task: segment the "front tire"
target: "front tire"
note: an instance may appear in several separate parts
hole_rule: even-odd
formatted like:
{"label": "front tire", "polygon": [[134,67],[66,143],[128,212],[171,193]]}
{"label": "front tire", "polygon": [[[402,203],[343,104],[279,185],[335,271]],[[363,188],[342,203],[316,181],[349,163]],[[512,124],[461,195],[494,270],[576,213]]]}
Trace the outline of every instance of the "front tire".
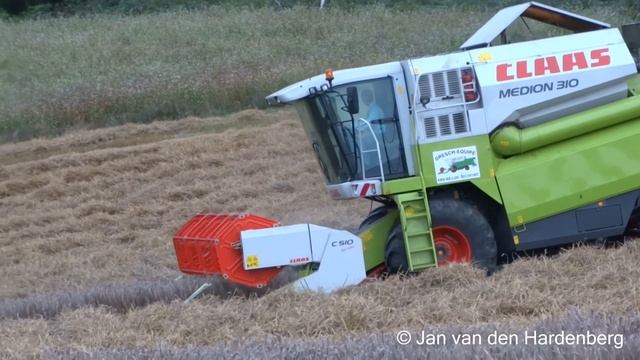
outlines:
{"label": "front tire", "polygon": [[403,233],[401,223],[398,221],[391,229],[385,248],[385,266],[388,273],[392,274],[401,273],[405,273],[409,271],[408,261],[407,260]]}
{"label": "front tire", "polygon": [[361,223],[359,227],[359,231],[363,230],[370,225],[374,223],[378,220],[382,218],[388,214],[389,208],[387,205],[383,205],[376,208],[371,211],[368,215]]}
{"label": "front tire", "polygon": [[[491,272],[497,268],[497,247],[493,230],[481,212],[466,202],[448,198],[446,199],[435,199],[429,202],[433,226],[432,230],[439,266],[455,263],[466,263],[470,262],[475,266],[485,269]],[[385,249],[385,262],[388,272],[392,273],[405,272],[409,270],[401,224],[398,222],[391,230]]]}

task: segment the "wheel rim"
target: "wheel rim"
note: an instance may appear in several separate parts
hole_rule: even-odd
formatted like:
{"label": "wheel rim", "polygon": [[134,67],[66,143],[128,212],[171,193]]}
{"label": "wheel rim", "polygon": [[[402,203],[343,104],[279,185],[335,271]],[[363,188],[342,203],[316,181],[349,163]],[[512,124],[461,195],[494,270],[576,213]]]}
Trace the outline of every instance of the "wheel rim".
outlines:
{"label": "wheel rim", "polygon": [[471,261],[471,249],[469,240],[461,231],[453,227],[444,225],[433,228],[434,241],[439,265],[445,265],[451,263],[465,263]]}

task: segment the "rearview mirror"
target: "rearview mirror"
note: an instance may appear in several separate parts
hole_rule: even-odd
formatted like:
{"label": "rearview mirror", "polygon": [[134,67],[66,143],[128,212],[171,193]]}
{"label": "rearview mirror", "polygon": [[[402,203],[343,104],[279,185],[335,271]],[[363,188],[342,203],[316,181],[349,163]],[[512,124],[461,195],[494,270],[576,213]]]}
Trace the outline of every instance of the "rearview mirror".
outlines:
{"label": "rearview mirror", "polygon": [[424,95],[420,97],[420,102],[422,106],[426,108],[426,106],[431,100],[429,96]]}
{"label": "rearview mirror", "polygon": [[347,104],[348,112],[351,114],[355,114],[359,112],[359,103],[357,87],[352,86],[347,88]]}

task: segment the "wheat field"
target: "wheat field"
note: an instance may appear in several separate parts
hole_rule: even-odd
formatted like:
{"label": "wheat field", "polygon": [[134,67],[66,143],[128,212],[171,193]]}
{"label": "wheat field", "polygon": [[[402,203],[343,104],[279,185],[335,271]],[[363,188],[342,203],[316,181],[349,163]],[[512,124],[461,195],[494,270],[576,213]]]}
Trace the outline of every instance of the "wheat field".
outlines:
{"label": "wheat field", "polygon": [[[415,6],[409,9],[369,5],[347,9],[334,2],[335,7],[322,10],[298,6],[281,10],[269,7],[213,6],[195,10],[179,9],[133,16],[115,13],[87,14],[80,16],[26,19],[19,21],[0,20],[0,142],[25,140],[40,136],[57,136],[69,130],[104,127],[133,122],[148,122],[164,119],[179,119],[190,115],[206,116],[226,114],[248,108],[264,106],[264,96],[292,83],[332,68],[336,69],[380,63],[453,51],[500,8],[500,3],[515,3],[501,0],[489,4],[442,6]],[[550,4],[618,26],[637,21],[638,12],[633,0],[614,1],[610,4],[586,0],[578,2],[554,0]],[[561,34],[556,28],[531,22],[514,24],[512,40]]]}
{"label": "wheat field", "polygon": [[[374,281],[329,295],[292,293],[284,287],[259,294],[234,290],[218,279],[208,279],[216,285],[203,297],[186,305],[180,301],[205,280],[199,279],[173,280],[179,275],[170,237],[191,216],[200,212],[251,212],[280,220],[284,224],[307,222],[354,231],[373,204],[365,200],[333,201],[325,194],[323,179],[294,113],[286,110],[270,111],[248,110],[225,117],[199,118],[76,132],[54,139],[39,139],[0,147],[0,357],[77,358],[207,358],[332,357],[385,358],[389,355],[418,358],[469,357],[497,358],[535,354],[539,357],[630,357],[640,349],[640,292],[639,241],[612,248],[581,247],[564,251],[558,255],[524,258],[511,263],[490,277],[465,265],[434,269],[414,277]],[[395,342],[394,332],[401,329],[449,333],[463,332],[520,331],[535,329],[613,332],[625,335],[625,346],[566,347],[476,346],[402,347]]]}

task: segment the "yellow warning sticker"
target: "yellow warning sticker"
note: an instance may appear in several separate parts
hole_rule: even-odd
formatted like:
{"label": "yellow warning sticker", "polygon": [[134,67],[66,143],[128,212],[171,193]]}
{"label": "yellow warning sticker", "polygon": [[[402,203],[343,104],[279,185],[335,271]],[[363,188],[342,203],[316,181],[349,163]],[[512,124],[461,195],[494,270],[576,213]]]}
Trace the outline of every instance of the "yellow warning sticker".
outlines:
{"label": "yellow warning sticker", "polygon": [[489,53],[483,53],[478,56],[478,61],[485,62],[491,61],[492,59],[492,55]]}
{"label": "yellow warning sticker", "polygon": [[251,256],[247,256],[246,261],[246,267],[249,268],[255,268],[259,266],[259,261],[258,257],[254,255],[249,255]]}

